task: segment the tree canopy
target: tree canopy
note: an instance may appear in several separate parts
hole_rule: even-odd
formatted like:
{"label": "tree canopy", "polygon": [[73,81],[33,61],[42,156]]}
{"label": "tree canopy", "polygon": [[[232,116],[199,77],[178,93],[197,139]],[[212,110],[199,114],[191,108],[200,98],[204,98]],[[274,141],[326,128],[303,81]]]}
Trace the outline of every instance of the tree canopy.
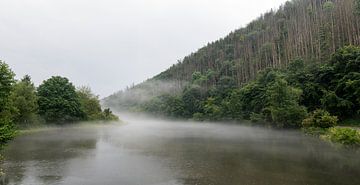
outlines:
{"label": "tree canopy", "polygon": [[75,88],[73,84],[66,78],[58,76],[54,76],[47,80],[42,83],[38,88],[38,95],[39,113],[46,121],[51,122],[63,123],[68,122],[83,120],[86,114],[81,110],[81,103]]}
{"label": "tree canopy", "polygon": [[15,75],[6,63],[2,61],[0,61],[0,146],[6,142],[14,136],[15,132],[13,121],[11,113],[12,113],[12,109],[10,100],[9,98],[12,87],[15,82],[14,77]]}
{"label": "tree canopy", "polygon": [[37,114],[38,108],[38,98],[36,93],[36,89],[34,85],[31,81],[31,77],[27,75],[24,78],[15,84],[12,91],[10,96],[11,100],[12,103],[16,111],[15,118],[15,122],[19,124],[32,124],[35,122],[39,121]]}

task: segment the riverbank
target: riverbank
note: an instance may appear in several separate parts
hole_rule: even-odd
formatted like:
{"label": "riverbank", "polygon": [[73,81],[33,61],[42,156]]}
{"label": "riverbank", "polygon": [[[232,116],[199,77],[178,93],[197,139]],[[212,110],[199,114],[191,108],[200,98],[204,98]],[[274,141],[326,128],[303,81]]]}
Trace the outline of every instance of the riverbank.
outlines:
{"label": "riverbank", "polygon": [[337,127],[323,128],[316,128],[312,127],[308,128],[303,128],[302,131],[307,135],[313,136],[330,143],[338,147],[344,147],[353,149],[357,149],[360,148],[360,127],[348,126],[335,126]]}

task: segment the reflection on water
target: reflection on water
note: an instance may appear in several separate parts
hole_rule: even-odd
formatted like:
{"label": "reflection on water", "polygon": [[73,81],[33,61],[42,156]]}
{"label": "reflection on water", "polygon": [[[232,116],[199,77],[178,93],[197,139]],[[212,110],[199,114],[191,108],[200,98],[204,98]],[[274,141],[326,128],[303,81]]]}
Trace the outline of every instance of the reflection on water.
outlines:
{"label": "reflection on water", "polygon": [[4,185],[39,185],[43,184],[50,185],[148,185],[224,185],[241,184],[278,185],[282,184],[309,185],[356,185],[360,184],[360,158],[358,152],[335,148],[314,138],[305,137],[300,133],[293,131],[278,131],[232,125],[193,123],[169,122],[127,117],[129,124],[123,125],[92,126],[72,128],[63,128],[30,134],[18,137],[8,146],[4,152],[6,159],[4,166],[7,176]]}

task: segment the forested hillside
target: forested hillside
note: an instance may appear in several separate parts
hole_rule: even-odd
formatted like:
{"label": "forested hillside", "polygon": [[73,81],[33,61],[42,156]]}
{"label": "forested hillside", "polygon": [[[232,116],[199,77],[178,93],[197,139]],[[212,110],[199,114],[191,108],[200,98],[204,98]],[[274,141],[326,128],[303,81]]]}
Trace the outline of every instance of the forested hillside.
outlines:
{"label": "forested hillside", "polygon": [[[256,20],[250,23],[247,27],[234,31],[224,38],[209,44],[196,52],[186,57],[180,62],[154,78],[162,80],[189,81],[193,73],[197,71],[204,73],[210,70],[220,73],[219,77],[229,76],[235,79],[237,86],[254,78],[259,70],[262,70],[268,67],[280,67],[287,66],[291,60],[299,57],[308,62],[323,62],[329,59],[331,53],[335,52],[336,49],[345,45],[360,45],[360,32],[359,1],[349,0],[294,0],[286,3],[276,11],[271,11],[261,16]],[[216,78],[208,85],[213,85],[219,82],[220,78]]]}
{"label": "forested hillside", "polygon": [[[360,0],[294,0],[286,3],[277,10],[266,13],[245,27],[231,33],[224,38],[209,44],[188,56],[157,76],[138,85],[115,94],[105,99],[104,103],[111,107],[144,111],[174,117],[204,119],[245,119],[273,121],[282,126],[300,126],[302,120],[308,113],[319,109],[323,109],[342,119],[358,115],[360,95],[357,91],[360,71],[357,67],[360,53],[358,48],[354,46],[360,46]],[[166,82],[168,88],[159,88],[159,84]],[[342,71],[341,67],[348,67],[352,66],[352,70]],[[353,46],[344,48],[339,51],[338,49],[349,45]]]}

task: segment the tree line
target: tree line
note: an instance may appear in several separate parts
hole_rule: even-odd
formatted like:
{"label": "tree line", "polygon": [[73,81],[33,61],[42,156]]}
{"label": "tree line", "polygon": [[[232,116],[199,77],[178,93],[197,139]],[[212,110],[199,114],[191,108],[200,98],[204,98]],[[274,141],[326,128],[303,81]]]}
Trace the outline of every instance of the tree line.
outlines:
{"label": "tree line", "polygon": [[79,121],[95,121],[99,120],[110,121],[119,119],[108,109],[102,110],[98,96],[94,95],[91,91],[89,87],[80,87],[76,89],[74,85],[66,77],[54,76],[44,81],[40,86],[36,88],[29,75],[24,76],[21,80],[15,80],[15,74],[5,62],[0,61],[0,145],[2,145],[14,136],[17,128],[26,127],[44,124],[58,124],[73,123]]}
{"label": "tree line", "polygon": [[[347,46],[336,51],[327,63],[312,63],[308,64],[302,59],[297,59],[291,62],[287,67],[279,69],[269,68],[259,72],[256,79],[249,82],[241,87],[237,87],[234,79],[228,78],[222,78],[221,74],[210,70],[205,73],[197,72],[193,73],[191,82],[188,84],[180,95],[165,94],[154,98],[150,101],[145,103],[140,106],[143,111],[159,114],[172,117],[185,118],[192,118],[202,120],[251,120],[255,122],[264,121],[278,127],[301,127],[302,122],[309,113],[320,109],[326,111],[342,120],[359,117],[360,111],[360,47],[351,46]],[[223,82],[214,86],[209,89],[206,84],[214,78],[221,78]]]}

